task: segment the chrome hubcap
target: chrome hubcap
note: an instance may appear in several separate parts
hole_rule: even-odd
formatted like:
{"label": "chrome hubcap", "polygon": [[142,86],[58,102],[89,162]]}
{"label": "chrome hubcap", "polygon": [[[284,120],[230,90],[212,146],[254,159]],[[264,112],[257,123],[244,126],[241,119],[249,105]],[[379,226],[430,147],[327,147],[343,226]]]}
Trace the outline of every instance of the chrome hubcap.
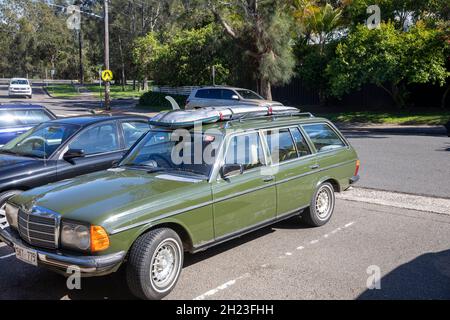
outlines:
{"label": "chrome hubcap", "polygon": [[176,245],[171,242],[164,242],[159,246],[154,255],[152,260],[151,269],[151,279],[154,285],[159,288],[163,288],[167,286],[173,280],[177,273],[178,263],[179,259],[178,252]]}
{"label": "chrome hubcap", "polygon": [[331,196],[329,192],[329,190],[324,188],[324,189],[320,190],[316,198],[316,206],[315,204],[317,215],[321,218],[325,218],[328,216],[331,206]]}

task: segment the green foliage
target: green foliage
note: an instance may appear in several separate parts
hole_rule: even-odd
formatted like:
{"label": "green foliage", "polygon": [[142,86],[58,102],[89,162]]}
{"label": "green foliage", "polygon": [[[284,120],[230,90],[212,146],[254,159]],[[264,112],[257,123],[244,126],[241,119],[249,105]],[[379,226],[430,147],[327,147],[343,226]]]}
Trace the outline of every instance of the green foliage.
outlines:
{"label": "green foliage", "polygon": [[445,65],[446,57],[444,53],[445,47],[439,31],[427,29],[423,24],[418,24],[407,32],[398,31],[392,23],[381,24],[379,29],[369,30],[364,25],[359,25],[345,40],[338,44],[334,57],[330,62],[327,68],[327,73],[330,79],[330,90],[333,95],[338,97],[353,90],[361,88],[362,84],[371,83],[383,88],[391,95],[397,105],[403,105],[407,96],[405,85],[415,83],[436,83],[442,86],[449,75]]}
{"label": "green foliage", "polygon": [[226,83],[230,73],[228,67],[229,62],[224,55],[222,50],[224,41],[214,24],[210,24],[206,26],[198,29],[180,30],[172,34],[164,34],[165,40],[163,43],[158,40],[156,34],[150,33],[145,36],[136,40],[134,47],[134,56],[135,62],[141,72],[150,77],[155,83],[174,86],[193,85],[204,85],[212,83],[211,74],[211,68],[215,65],[216,73],[216,83]]}
{"label": "green foliage", "polygon": [[169,94],[157,92],[149,91],[140,96],[139,103],[140,107],[150,108],[156,111],[165,110],[171,110],[172,108],[170,102],[164,97],[169,96],[175,99],[175,100],[181,108],[185,108],[184,107],[186,103],[187,96],[181,95]]}

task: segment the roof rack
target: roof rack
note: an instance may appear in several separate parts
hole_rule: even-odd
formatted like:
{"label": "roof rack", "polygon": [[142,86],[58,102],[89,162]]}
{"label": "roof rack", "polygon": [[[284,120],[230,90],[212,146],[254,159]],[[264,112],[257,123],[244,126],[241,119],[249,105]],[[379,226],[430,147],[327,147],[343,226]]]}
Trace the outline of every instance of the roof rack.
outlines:
{"label": "roof rack", "polygon": [[197,124],[213,123],[223,121],[231,122],[262,118],[275,117],[282,117],[303,116],[314,117],[310,112],[301,112],[297,108],[285,106],[260,106],[236,105],[234,106],[210,107],[205,107],[197,109],[183,110],[173,110],[160,113],[150,120],[150,124],[154,125],[174,128],[181,127],[191,127]]}

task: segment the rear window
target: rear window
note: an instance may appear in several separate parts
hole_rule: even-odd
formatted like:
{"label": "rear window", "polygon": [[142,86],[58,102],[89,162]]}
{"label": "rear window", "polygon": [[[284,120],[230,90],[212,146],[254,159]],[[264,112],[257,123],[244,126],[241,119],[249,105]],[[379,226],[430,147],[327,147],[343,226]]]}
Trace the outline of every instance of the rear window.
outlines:
{"label": "rear window", "polygon": [[52,120],[52,118],[48,113],[43,110],[0,110],[0,127],[6,127],[20,125],[36,125],[45,121]]}
{"label": "rear window", "polygon": [[313,143],[318,153],[319,152],[323,152],[331,150],[345,146],[345,144],[333,129],[329,125],[325,124],[313,124],[309,125],[303,125],[302,127],[305,131]]}

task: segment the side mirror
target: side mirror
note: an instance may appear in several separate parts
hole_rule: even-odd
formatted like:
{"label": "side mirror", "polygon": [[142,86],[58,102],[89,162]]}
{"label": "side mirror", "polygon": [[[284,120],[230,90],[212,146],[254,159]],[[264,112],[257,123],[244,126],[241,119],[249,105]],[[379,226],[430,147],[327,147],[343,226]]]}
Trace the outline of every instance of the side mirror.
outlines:
{"label": "side mirror", "polygon": [[233,176],[238,175],[243,173],[243,168],[242,164],[226,164],[224,165],[223,165],[220,171],[221,177],[225,179],[226,178]]}
{"label": "side mirror", "polygon": [[235,94],[231,96],[231,99],[234,100],[240,100],[239,96]]}
{"label": "side mirror", "polygon": [[80,149],[70,149],[63,155],[63,159],[68,162],[74,164],[73,159],[78,158],[84,157],[85,155],[84,150]]}

